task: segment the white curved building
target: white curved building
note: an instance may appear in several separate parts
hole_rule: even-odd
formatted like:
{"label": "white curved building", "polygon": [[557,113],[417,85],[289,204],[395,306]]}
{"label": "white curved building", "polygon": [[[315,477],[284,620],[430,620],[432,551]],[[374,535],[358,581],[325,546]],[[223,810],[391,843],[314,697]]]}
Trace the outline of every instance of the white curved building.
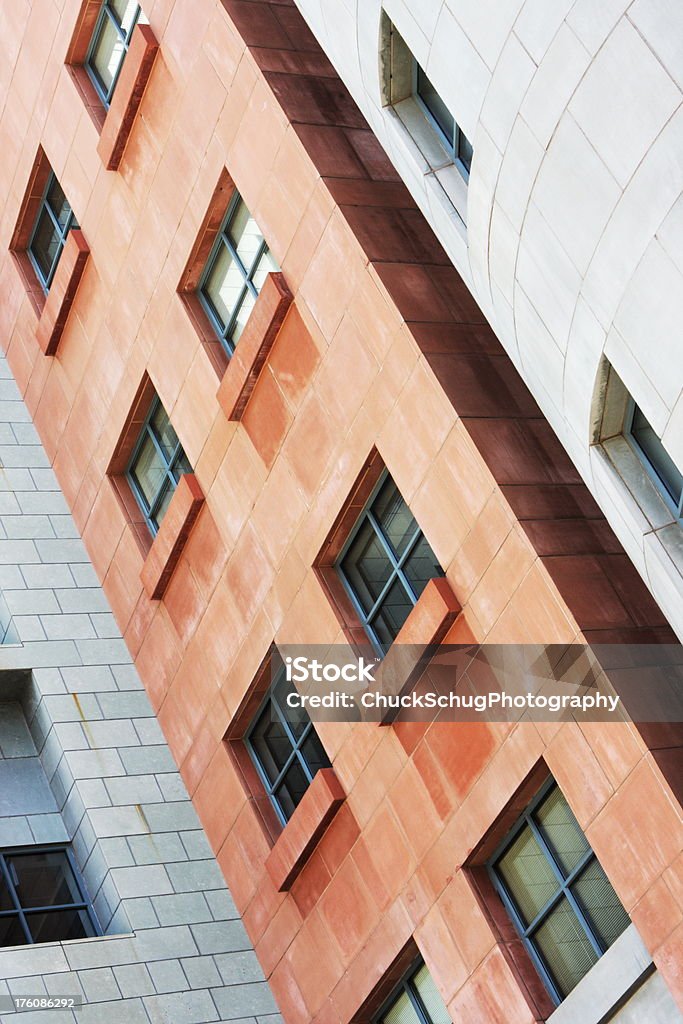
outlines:
{"label": "white curved building", "polygon": [[683,533],[681,522],[683,446],[683,4],[673,0],[390,0],[296,0],[297,5],[364,113],[432,227],[495,330],[673,627],[683,637]]}

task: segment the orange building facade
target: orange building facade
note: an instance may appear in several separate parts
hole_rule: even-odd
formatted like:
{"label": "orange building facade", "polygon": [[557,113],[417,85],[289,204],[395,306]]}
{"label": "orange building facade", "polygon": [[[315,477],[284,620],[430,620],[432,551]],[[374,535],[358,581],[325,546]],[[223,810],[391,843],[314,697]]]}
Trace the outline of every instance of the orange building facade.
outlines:
{"label": "orange building facade", "polygon": [[[559,1014],[493,888],[484,865],[549,775],[555,779],[651,958],[639,984],[656,982],[683,1009],[683,864],[680,810],[680,738],[673,728],[640,729],[626,723],[322,724],[315,726],[330,763],[284,828],[271,811],[242,741],[267,688],[271,645],[356,643],[363,634],[357,613],[335,581],[334,562],[381,473],[387,469],[446,575],[425,588],[398,636],[398,643],[675,643],[670,628],[325,55],[289,0],[148,0],[146,25],[137,26],[108,114],[82,74],[96,3],[68,1],[5,4],[4,45],[10,57],[0,72],[3,206],[0,278],[2,344],[104,589],[287,1024],[345,1024],[374,1018],[407,968],[421,954],[454,1024],[529,1024]],[[229,360],[195,291],[236,188],[263,234],[274,265]],[[125,470],[156,394],[167,413],[191,468],[175,492],[155,538],[132,496]],[[50,171],[61,185],[78,225],[67,241],[47,299],[36,290],[23,252]]]}

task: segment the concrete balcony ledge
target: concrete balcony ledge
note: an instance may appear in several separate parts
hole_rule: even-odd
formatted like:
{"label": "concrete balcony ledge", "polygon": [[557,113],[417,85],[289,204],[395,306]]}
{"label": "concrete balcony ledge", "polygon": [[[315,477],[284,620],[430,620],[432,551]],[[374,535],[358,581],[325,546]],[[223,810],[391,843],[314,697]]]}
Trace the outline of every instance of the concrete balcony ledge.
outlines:
{"label": "concrete balcony ledge", "polygon": [[146,593],[150,599],[160,599],[164,593],[204,502],[204,496],[194,474],[184,474],[180,479],[158,532],[152,544],[141,571],[140,578]]}
{"label": "concrete balcony ledge", "polygon": [[111,104],[105,118],[97,148],[99,154],[107,170],[117,170],[121,160],[146,87],[150,77],[159,46],[156,38],[150,26],[146,24],[138,24],[134,29],[131,40],[112,99]]}
{"label": "concrete balcony ledge", "polygon": [[288,891],[303,868],[318,842],[344,801],[345,794],[333,768],[319,769],[294,813],[275,843],[265,862],[266,869],[277,890],[281,892]]}
{"label": "concrete balcony ledge", "polygon": [[81,229],[72,229],[69,233],[39,319],[36,334],[38,343],[43,353],[50,356],[56,353],[63,332],[82,276],[89,257],[90,251]]}
{"label": "concrete balcony ledge", "polygon": [[217,399],[227,418],[236,421],[241,420],[270,351],[292,302],[292,297],[281,272],[272,272],[268,274],[234,352],[231,357],[217,393]]}

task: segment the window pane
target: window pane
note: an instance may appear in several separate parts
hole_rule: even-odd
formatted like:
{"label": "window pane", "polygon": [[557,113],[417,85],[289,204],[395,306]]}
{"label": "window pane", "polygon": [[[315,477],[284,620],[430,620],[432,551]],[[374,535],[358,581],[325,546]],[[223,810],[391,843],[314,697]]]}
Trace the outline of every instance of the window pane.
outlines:
{"label": "window pane", "polygon": [[674,501],[678,506],[683,490],[683,476],[664,448],[661,441],[639,408],[635,408],[631,433],[664,486]]}
{"label": "window pane", "polygon": [[380,610],[371,620],[372,627],[377,634],[381,644],[385,649],[389,647],[398,634],[414,605],[412,600],[401,583],[396,581],[390,588],[382,602]]}
{"label": "window pane", "polygon": [[450,1017],[442,998],[426,966],[424,964],[413,977],[412,983],[417,991],[432,1024],[450,1024]]}
{"label": "window pane", "polygon": [[318,770],[329,766],[329,761],[313,725],[303,742],[300,749],[312,777]]}
{"label": "window pane", "polygon": [[192,473],[192,468],[189,460],[182,449],[181,449],[173,464],[173,476],[177,482],[182,474]]}
{"label": "window pane", "polygon": [[567,899],[563,897],[556,907],[534,934],[534,941],[561,993],[564,997],[569,993],[599,958],[578,920]]}
{"label": "window pane", "polygon": [[0,911],[10,910],[14,908],[14,904],[3,874],[0,868]]}
{"label": "window pane", "polygon": [[279,721],[272,718],[271,702],[268,702],[248,740],[258,756],[259,761],[271,783],[275,781],[292,752],[292,743],[283,726]]}
{"label": "window pane", "polygon": [[63,230],[66,228],[71,214],[71,208],[57,179],[53,176],[50,186],[47,193],[47,201],[58,222]]}
{"label": "window pane", "polygon": [[240,199],[228,227],[228,233],[237,251],[239,257],[245,269],[250,271],[263,244],[264,240],[261,231],[243,201]]}
{"label": "window pane", "polygon": [[417,92],[425,105],[452,147],[454,143],[455,123],[454,119],[450,112],[421,67],[417,65]]}
{"label": "window pane", "polygon": [[412,1004],[410,998],[404,990],[399,996],[387,1012],[382,1019],[383,1024],[421,1024],[420,1019]]}
{"label": "window pane", "polygon": [[604,948],[608,948],[630,923],[630,919],[597,859],[594,859],[582,873],[579,878],[572,886],[572,892],[579,902]]}
{"label": "window pane", "polygon": [[158,403],[151,420],[151,424],[155,435],[166,457],[168,465],[170,463],[178,442],[178,438],[176,433],[170,422],[168,415],[162,405]]}
{"label": "window pane", "polygon": [[174,487],[172,487],[170,481],[166,477],[162,492],[162,496],[159,505],[154,514],[153,521],[157,528],[160,526],[170,504],[174,491]]}
{"label": "window pane", "polygon": [[457,155],[469,174],[471,170],[471,166],[473,155],[473,149],[472,145],[464,134],[461,129],[458,128],[458,148]]}
{"label": "window pane", "polygon": [[105,15],[102,20],[100,31],[92,50],[89,63],[94,70],[105,93],[109,94],[125,54],[124,43],[111,18]]}
{"label": "window pane", "polygon": [[18,897],[22,907],[42,907],[83,901],[65,852],[58,851],[42,851],[38,853],[6,855],[5,859]]}
{"label": "window pane", "polygon": [[255,270],[252,276],[252,280],[257,291],[261,290],[267,274],[272,271],[278,271],[279,267],[268,249],[266,250],[259,259]]}
{"label": "window pane", "polygon": [[589,844],[559,788],[555,787],[536,812],[534,816],[553,851],[556,859],[563,871],[565,877],[577,866],[580,861],[590,850]]}
{"label": "window pane", "polygon": [[0,917],[0,947],[17,946],[29,943],[20,924],[18,917],[12,916],[7,917]]}
{"label": "window pane", "polygon": [[221,243],[208,276],[203,286],[203,291],[209,299],[224,329],[226,328],[240,299],[244,286],[244,277],[234,260],[232,255],[225,245]]}
{"label": "window pane", "polygon": [[381,525],[384,534],[397,556],[401,556],[418,528],[417,524],[411,512],[392,479],[388,478],[385,482],[372,505],[372,510]]}
{"label": "window pane", "polygon": [[526,925],[530,924],[539,912],[558,891],[559,883],[545,854],[538,843],[529,826],[525,826],[518,837],[499,861],[496,869],[504,881],[508,892],[511,896]]}
{"label": "window pane", "polygon": [[341,563],[341,567],[351,586],[357,599],[366,613],[370,612],[392,573],[392,564],[383,546],[377,537],[371,524],[366,520],[361,526]]}
{"label": "window pane", "polygon": [[247,289],[244,293],[235,322],[230,333],[230,338],[234,345],[236,344],[245,327],[255,303],[255,296]]}
{"label": "window pane", "polygon": [[289,819],[301,800],[310,783],[300,763],[295,759],[286,773],[283,781],[277,789],[274,794],[286,818]]}
{"label": "window pane", "polygon": [[88,915],[84,910],[64,910],[45,913],[31,914],[27,915],[26,920],[32,935],[34,942],[51,942],[88,937],[95,934]]}
{"label": "window pane", "polygon": [[139,6],[135,0],[109,0],[111,8],[116,12],[119,23],[127,34],[136,21],[140,10]]}
{"label": "window pane", "polygon": [[48,280],[54,262],[60,247],[60,237],[54,224],[48,213],[44,208],[39,217],[37,227],[31,243],[30,250],[44,278]]}
{"label": "window pane", "polygon": [[161,458],[151,438],[146,436],[136,458],[135,462],[131,469],[131,474],[145,499],[149,510],[166,478],[166,471]]}
{"label": "window pane", "polygon": [[418,598],[431,578],[444,575],[436,557],[424,536],[421,536],[403,565],[405,573]]}

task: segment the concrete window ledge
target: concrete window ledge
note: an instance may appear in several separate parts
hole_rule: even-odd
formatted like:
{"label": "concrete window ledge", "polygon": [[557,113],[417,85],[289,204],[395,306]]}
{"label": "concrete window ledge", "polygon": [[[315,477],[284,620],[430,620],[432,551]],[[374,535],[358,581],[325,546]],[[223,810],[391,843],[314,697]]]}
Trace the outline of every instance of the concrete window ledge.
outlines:
{"label": "concrete window ledge", "polygon": [[150,77],[159,46],[156,38],[150,26],[146,24],[138,24],[134,30],[110,106],[105,118],[97,148],[103,163],[108,170],[117,170],[121,160],[146,87]]}
{"label": "concrete window ledge", "polygon": [[[421,659],[429,647],[441,643],[460,612],[461,606],[446,577],[438,577],[429,581],[377,671],[375,677],[379,688],[386,694],[402,694],[408,692],[416,683],[423,670]],[[389,709],[381,724],[389,725],[397,713],[396,709]]]}
{"label": "concrete window ledge", "polygon": [[583,1024],[604,1024],[611,1019],[615,1011],[645,980],[655,969],[651,958],[635,926],[631,924],[584,977],[567,997],[547,1019],[546,1024],[575,1024],[579,1021]]}
{"label": "concrete window ledge", "polygon": [[160,599],[163,595],[181,555],[204,501],[204,496],[194,473],[181,476],[159,530],[150,548],[140,574],[140,578],[146,593],[150,599]]}
{"label": "concrete window ledge", "polygon": [[37,340],[43,354],[51,356],[56,353],[72,305],[89,256],[90,251],[81,229],[72,229],[69,233],[39,319],[37,329]]}
{"label": "concrete window ledge", "polygon": [[333,768],[325,768],[318,771],[291,818],[276,841],[265,863],[267,871],[277,890],[281,892],[288,891],[306,863],[313,850],[344,801],[345,794]]}
{"label": "concrete window ledge", "polygon": [[271,272],[267,276],[239,340],[231,357],[217,393],[218,402],[229,420],[239,421],[243,415],[270,351],[292,302],[292,297],[281,272]]}

